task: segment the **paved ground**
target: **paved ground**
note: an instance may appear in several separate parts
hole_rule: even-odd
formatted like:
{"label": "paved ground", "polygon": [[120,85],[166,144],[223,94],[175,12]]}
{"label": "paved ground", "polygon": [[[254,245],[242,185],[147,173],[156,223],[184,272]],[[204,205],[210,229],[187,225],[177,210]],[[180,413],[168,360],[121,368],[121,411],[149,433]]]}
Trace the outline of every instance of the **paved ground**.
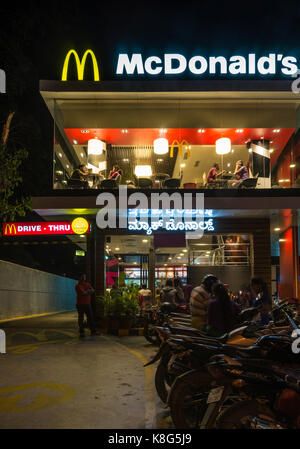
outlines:
{"label": "paved ground", "polygon": [[156,393],[153,380],[155,367],[144,368],[143,364],[155,354],[155,349],[142,337],[88,336],[83,340],[79,340],[76,325],[76,312],[66,313],[0,323],[0,328],[5,329],[7,340],[7,354],[0,354],[0,429],[25,429],[94,428],[98,429],[105,428],[112,429],[173,428],[168,412],[160,401]]}

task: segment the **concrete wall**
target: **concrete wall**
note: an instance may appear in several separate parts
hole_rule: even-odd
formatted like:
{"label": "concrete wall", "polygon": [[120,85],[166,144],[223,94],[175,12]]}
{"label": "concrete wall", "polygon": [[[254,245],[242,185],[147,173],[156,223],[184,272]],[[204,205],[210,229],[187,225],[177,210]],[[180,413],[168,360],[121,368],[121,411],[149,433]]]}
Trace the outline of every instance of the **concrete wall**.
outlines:
{"label": "concrete wall", "polygon": [[0,260],[0,320],[17,317],[54,312],[58,311],[75,309],[76,300],[75,289],[76,280],[71,279],[48,273]]}

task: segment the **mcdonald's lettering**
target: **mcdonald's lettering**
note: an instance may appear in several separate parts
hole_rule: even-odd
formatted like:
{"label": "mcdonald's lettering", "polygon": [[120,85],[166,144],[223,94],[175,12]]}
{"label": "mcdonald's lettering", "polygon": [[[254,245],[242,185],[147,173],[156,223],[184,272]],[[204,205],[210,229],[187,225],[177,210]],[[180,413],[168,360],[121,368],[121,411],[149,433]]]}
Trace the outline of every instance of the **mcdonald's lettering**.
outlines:
{"label": "mcdonald's lettering", "polygon": [[81,61],[76,51],[72,49],[67,54],[64,62],[62,74],[62,81],[67,81],[69,62],[72,55],[74,56],[75,61],[77,69],[78,80],[83,80],[84,76],[84,71],[87,58],[87,56],[90,56],[92,61],[94,74],[94,81],[100,81],[99,70],[97,60],[93,51],[89,49],[85,51],[85,52]]}

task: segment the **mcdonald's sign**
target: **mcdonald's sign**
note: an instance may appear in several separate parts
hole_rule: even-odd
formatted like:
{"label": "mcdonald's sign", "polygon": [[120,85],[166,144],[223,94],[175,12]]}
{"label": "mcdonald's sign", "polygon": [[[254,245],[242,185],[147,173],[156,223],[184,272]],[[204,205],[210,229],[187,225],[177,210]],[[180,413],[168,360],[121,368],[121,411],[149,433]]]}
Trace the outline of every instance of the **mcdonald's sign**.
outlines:
{"label": "mcdonald's sign", "polygon": [[3,223],[3,237],[17,236],[38,235],[64,235],[85,234],[89,234],[91,229],[90,223],[83,218],[79,217],[71,222],[32,222],[22,223],[18,222],[14,223]]}
{"label": "mcdonald's sign", "polygon": [[78,80],[83,80],[84,76],[84,72],[86,61],[88,56],[90,56],[92,61],[94,74],[94,81],[100,81],[99,70],[97,60],[93,51],[89,49],[85,51],[81,61],[80,59],[77,52],[73,49],[71,49],[67,54],[64,62],[62,74],[62,81],[67,81],[69,62],[72,55],[74,56],[75,61],[77,69]]}
{"label": "mcdonald's sign", "polygon": [[16,225],[13,223],[5,223],[7,224],[3,224],[3,235],[15,235],[17,234]]}

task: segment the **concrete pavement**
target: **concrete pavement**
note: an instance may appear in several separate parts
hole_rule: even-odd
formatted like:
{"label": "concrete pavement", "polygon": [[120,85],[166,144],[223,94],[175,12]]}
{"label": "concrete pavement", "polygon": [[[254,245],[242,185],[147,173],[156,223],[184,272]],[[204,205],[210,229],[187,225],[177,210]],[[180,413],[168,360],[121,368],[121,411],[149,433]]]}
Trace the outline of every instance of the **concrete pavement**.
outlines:
{"label": "concrete pavement", "polygon": [[143,364],[154,355],[156,348],[147,343],[144,337],[134,336],[119,338],[115,336],[88,336],[82,341],[78,337],[76,311],[46,316],[0,323],[0,328],[5,330],[7,338],[7,354],[0,354],[0,429],[50,429],[75,428],[99,429],[103,428],[112,429],[173,428],[168,412],[161,403],[156,393],[153,378],[155,367],[144,368]]}

